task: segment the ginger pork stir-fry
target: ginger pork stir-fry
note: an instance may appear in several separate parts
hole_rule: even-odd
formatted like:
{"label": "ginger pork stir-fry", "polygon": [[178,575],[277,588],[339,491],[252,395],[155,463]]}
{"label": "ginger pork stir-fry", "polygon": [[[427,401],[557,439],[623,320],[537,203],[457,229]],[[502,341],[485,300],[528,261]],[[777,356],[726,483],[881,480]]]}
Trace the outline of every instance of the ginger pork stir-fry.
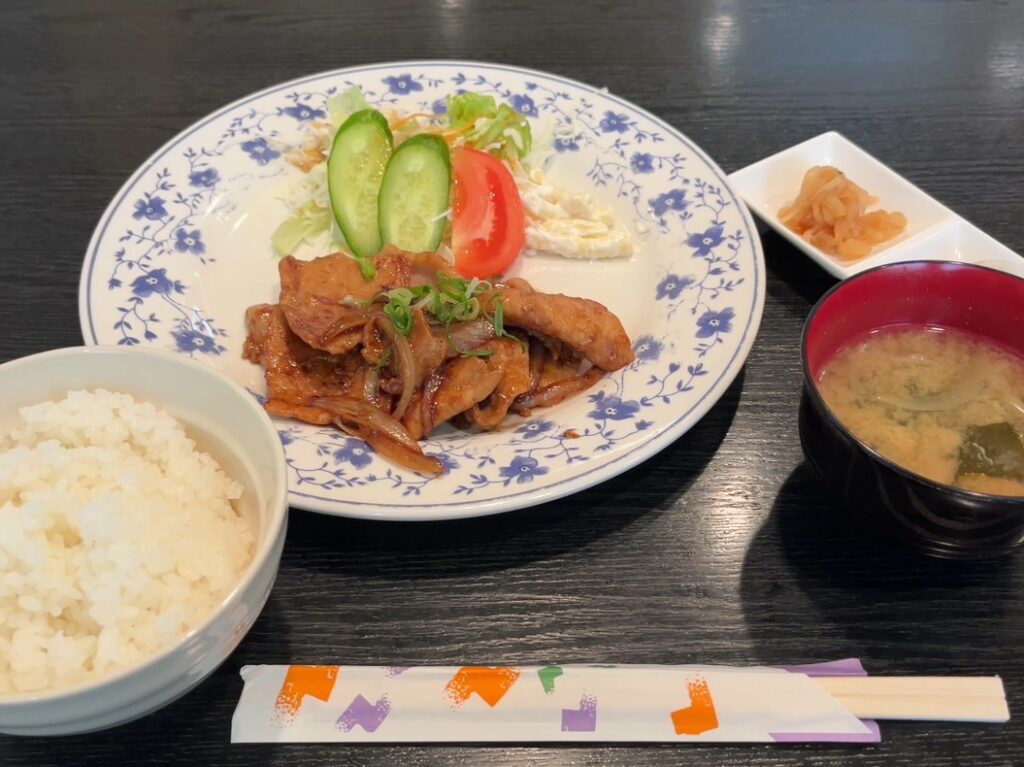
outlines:
{"label": "ginger pork stir-fry", "polygon": [[444,259],[432,253],[408,253],[388,246],[368,264],[339,253],[304,262],[288,257],[280,261],[280,303],[251,306],[247,311],[246,359],[264,366],[268,391],[266,408],[271,414],[319,425],[331,424],[370,443],[378,452],[401,465],[420,472],[441,473],[441,461],[423,453],[417,442],[446,422],[488,430],[497,429],[508,413],[528,415],[532,409],[554,405],[596,383],[606,372],[620,369],[634,360],[630,341],[620,321],[606,307],[592,300],[537,292],[522,278],[493,283],[459,278]]}

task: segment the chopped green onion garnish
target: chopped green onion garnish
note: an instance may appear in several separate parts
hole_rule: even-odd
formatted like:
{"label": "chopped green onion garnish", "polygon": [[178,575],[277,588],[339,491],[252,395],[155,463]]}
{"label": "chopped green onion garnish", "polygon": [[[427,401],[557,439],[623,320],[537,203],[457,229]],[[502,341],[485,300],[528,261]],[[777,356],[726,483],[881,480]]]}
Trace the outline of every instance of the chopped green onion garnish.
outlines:
{"label": "chopped green onion garnish", "polygon": [[[421,285],[408,288],[397,288],[382,294],[379,298],[385,301],[384,312],[391,319],[400,334],[411,335],[414,310],[424,309],[439,323],[447,327],[456,322],[466,322],[474,320],[483,314],[489,318],[481,304],[480,296],[493,289],[492,283],[474,278],[469,280],[438,274],[437,286]],[[503,325],[503,303],[499,296],[495,303],[495,313],[491,320],[494,326],[496,337],[506,337],[514,340],[526,349],[525,342],[506,332]],[[488,356],[493,352],[489,350],[460,351],[452,344],[455,349],[465,356]]]}
{"label": "chopped green onion garnish", "polygon": [[478,357],[485,358],[490,356],[494,353],[492,349],[486,348],[477,348],[479,349],[463,350],[458,350],[461,356],[466,357]]}
{"label": "chopped green onion garnish", "polygon": [[495,302],[493,323],[496,337],[499,338],[505,337],[514,341],[525,351],[529,350],[525,341],[504,330],[504,304],[503,299],[500,295]]}
{"label": "chopped green onion garnish", "polygon": [[480,357],[482,358],[491,356],[494,353],[492,349],[486,348],[467,349],[465,350],[457,347],[449,332],[446,337],[449,347],[464,357]]}
{"label": "chopped green onion garnish", "polygon": [[384,294],[388,300],[384,307],[383,311],[392,321],[397,331],[403,335],[411,335],[413,320],[413,313],[410,305],[413,295],[409,289],[403,288],[396,288]]}

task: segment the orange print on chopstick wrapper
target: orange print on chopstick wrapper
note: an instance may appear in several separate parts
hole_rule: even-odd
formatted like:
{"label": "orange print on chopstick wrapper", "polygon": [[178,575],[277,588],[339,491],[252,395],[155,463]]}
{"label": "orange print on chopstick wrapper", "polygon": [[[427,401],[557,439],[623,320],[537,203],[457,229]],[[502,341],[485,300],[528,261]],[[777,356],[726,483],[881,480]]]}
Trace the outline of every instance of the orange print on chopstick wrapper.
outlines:
{"label": "orange print on chopstick wrapper", "polygon": [[325,702],[329,699],[337,678],[339,666],[310,666],[294,665],[289,667],[283,684],[275,703],[275,708],[281,721],[288,723],[294,720],[302,706],[305,697],[309,696]]}
{"label": "orange print on chopstick wrapper", "polygon": [[518,669],[503,667],[476,667],[470,666],[461,668],[446,685],[445,692],[455,706],[461,706],[475,693],[493,709],[518,679],[520,673]]}
{"label": "orange print on chopstick wrapper", "polygon": [[688,681],[688,689],[690,700],[690,706],[672,712],[671,717],[676,735],[688,735],[695,736],[716,729],[719,725],[715,707],[707,681],[701,677]]}

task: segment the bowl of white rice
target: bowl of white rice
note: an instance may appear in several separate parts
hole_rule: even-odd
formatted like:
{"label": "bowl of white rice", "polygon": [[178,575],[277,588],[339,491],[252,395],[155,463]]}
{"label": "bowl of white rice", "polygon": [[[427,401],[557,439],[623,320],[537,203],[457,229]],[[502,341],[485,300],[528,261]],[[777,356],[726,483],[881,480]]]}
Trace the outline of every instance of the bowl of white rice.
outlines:
{"label": "bowl of white rice", "polygon": [[170,352],[122,348],[82,347],[46,352],[0,365],[0,732],[25,735],[73,734],[111,727],[148,714],[191,690],[229,656],[260,614],[276,578],[287,523],[287,486],[283,448],[274,425],[254,397],[211,367]]}

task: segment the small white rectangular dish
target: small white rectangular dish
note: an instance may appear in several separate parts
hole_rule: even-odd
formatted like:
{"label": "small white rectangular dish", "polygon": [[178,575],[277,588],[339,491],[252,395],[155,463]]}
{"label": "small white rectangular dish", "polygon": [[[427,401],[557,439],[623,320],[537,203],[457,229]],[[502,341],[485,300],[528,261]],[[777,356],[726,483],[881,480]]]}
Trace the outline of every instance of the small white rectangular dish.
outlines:
{"label": "small white rectangular dish", "polygon": [[[749,207],[770,226],[831,274],[842,279],[882,264],[914,260],[951,260],[985,265],[1024,277],[1024,259],[944,206],[838,132],[830,131],[796,145],[730,174],[729,179]],[[777,212],[797,197],[805,172],[815,165],[833,165],[879,200],[875,208],[903,212],[907,219],[907,229],[891,241],[878,245],[870,255],[857,261],[845,263],[815,247],[780,222]]]}

